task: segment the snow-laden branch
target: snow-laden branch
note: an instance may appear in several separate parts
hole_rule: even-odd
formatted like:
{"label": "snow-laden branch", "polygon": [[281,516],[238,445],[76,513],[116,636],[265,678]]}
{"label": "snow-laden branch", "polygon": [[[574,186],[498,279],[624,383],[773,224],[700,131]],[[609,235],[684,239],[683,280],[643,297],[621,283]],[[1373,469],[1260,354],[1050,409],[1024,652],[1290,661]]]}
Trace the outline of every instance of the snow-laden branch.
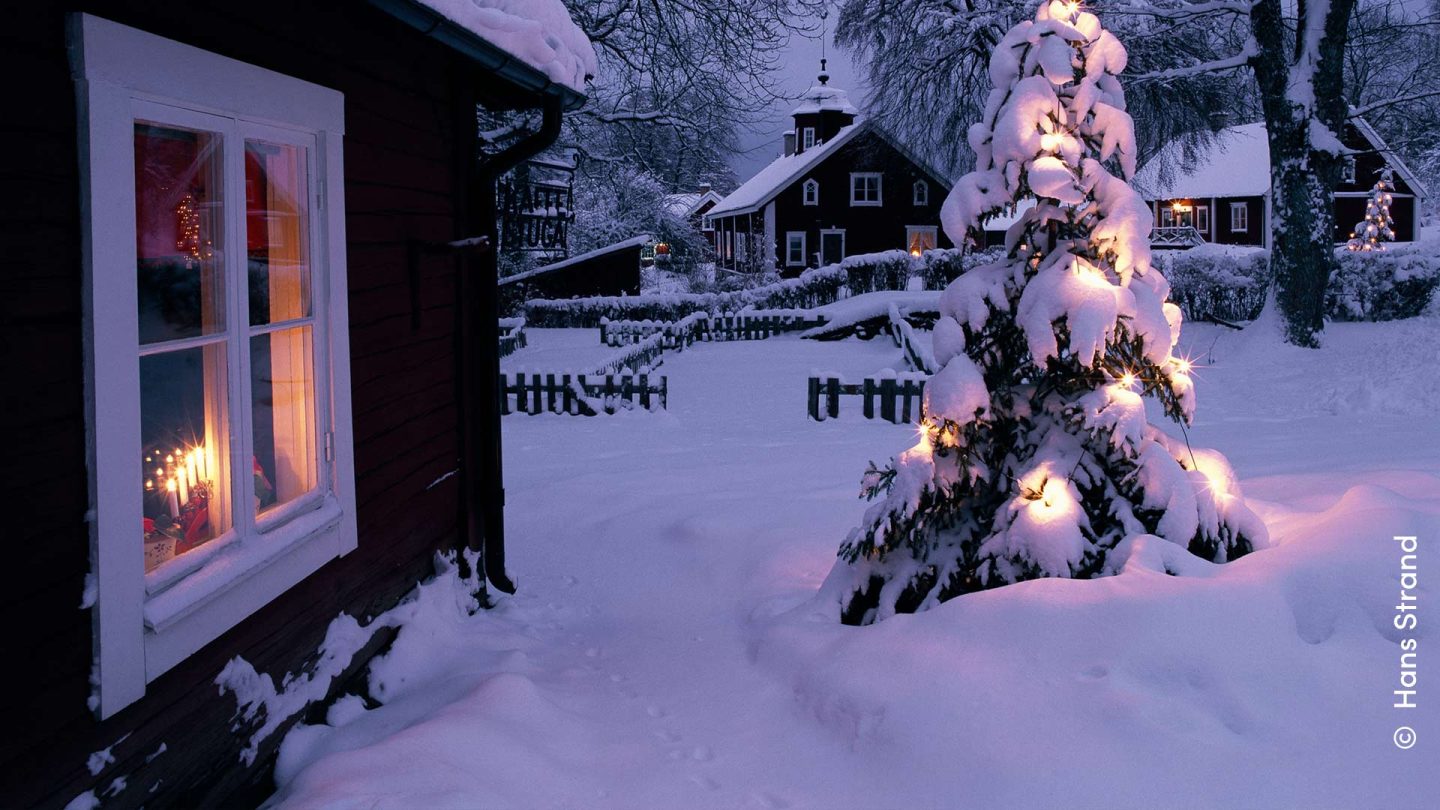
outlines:
{"label": "snow-laden branch", "polygon": [[1373,111],[1387,107],[1436,96],[1440,96],[1440,89],[1427,91],[1370,103],[1357,108],[1352,108],[1347,118],[1351,119],[1363,116]]}
{"label": "snow-laden branch", "polygon": [[1106,8],[1107,13],[1123,15],[1150,16],[1171,19],[1182,19],[1214,14],[1225,14],[1248,15],[1252,7],[1255,3],[1251,0],[1213,0],[1209,2],[1187,3],[1171,6],[1165,6],[1148,3],[1133,2]]}
{"label": "snow-laden branch", "polygon": [[1238,53],[1226,58],[1183,67],[1141,74],[1127,78],[1133,81],[1163,81],[1242,68],[1248,66],[1258,52],[1252,40]]}

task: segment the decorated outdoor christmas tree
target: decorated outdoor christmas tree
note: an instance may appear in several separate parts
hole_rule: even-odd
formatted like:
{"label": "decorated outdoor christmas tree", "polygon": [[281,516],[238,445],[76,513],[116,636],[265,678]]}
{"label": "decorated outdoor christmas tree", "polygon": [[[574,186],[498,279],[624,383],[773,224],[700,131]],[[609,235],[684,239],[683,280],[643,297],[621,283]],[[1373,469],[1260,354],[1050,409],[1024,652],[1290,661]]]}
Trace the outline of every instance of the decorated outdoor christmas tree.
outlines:
{"label": "decorated outdoor christmas tree", "polygon": [[968,130],[977,168],[960,180],[943,206],[943,226],[957,243],[978,238],[984,218],[1028,197],[1038,201],[1007,233],[1004,259],[963,273],[943,293],[933,339],[939,370],[927,383],[918,444],[865,476],[861,494],[877,500],[845,542],[823,592],[838,602],[844,622],[865,623],[923,609],[960,594],[1039,577],[1092,577],[1114,572],[1124,557],[1116,549],[1153,534],[1211,561],[1227,562],[1267,543],[1266,527],[1242,502],[1234,475],[1223,456],[1172,438],[1148,422],[1142,396],[1153,396],[1183,430],[1195,406],[1190,361],[1171,354],[1180,333],[1180,310],[1167,302],[1168,282],[1150,263],[1148,207],[1127,182],[1135,166],[1134,130],[1117,77],[1126,66],[1126,51],[1094,15],[1059,0],[1041,5],[1033,21],[1021,21],[997,45],[988,68],[993,87],[983,120]]}
{"label": "decorated outdoor christmas tree", "polygon": [[1356,224],[1347,245],[1348,249],[1354,251],[1385,250],[1383,243],[1393,241],[1395,237],[1390,209],[1394,187],[1392,170],[1388,166],[1382,170],[1380,178],[1372,189],[1367,204],[1364,220]]}

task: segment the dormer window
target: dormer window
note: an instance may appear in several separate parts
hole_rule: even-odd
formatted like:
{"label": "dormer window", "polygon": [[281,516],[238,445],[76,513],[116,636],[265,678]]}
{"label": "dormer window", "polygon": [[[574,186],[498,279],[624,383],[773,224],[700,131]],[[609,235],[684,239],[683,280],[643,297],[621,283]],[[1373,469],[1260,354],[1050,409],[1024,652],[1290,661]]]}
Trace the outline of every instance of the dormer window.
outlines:
{"label": "dormer window", "polygon": [[882,175],[877,172],[855,172],[850,174],[851,182],[850,205],[855,206],[882,206]]}
{"label": "dormer window", "polygon": [[1345,156],[1343,164],[1343,182],[1350,183],[1355,183],[1357,175],[1356,172],[1356,162],[1354,156]]}
{"label": "dormer window", "polygon": [[816,138],[815,128],[811,127],[806,127],[802,129],[802,136],[801,140],[803,149],[809,149],[814,146]]}
{"label": "dormer window", "polygon": [[803,205],[812,206],[818,205],[819,199],[819,182],[813,178],[806,181],[802,187],[802,199]]}
{"label": "dormer window", "polygon": [[923,180],[917,180],[913,186],[913,205],[920,206],[928,205],[929,190],[929,186],[927,182]]}

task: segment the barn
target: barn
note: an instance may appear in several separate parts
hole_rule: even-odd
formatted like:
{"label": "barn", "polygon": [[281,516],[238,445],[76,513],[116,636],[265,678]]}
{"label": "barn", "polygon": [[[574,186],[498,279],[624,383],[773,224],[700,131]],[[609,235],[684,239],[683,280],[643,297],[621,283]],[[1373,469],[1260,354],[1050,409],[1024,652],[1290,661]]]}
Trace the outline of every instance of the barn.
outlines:
{"label": "barn", "polygon": [[[264,717],[276,732],[256,738],[215,682],[228,663],[239,658],[275,683],[314,672],[330,623],[344,613],[364,620],[390,607],[433,570],[436,553],[466,548],[493,588],[512,590],[504,569],[496,346],[496,177],[554,141],[564,111],[580,105],[595,53],[557,0],[517,3],[384,0],[336,7],[313,1],[73,0],[15,5],[0,28],[0,56],[16,114],[5,116],[0,219],[5,435],[11,458],[0,471],[11,512],[1,609],[11,630],[0,747],[0,795],[7,806],[254,806],[270,790],[269,770],[282,732],[298,715]],[[482,152],[476,110],[527,110],[534,125],[507,144]],[[386,643],[377,634],[319,683],[321,697]]]}

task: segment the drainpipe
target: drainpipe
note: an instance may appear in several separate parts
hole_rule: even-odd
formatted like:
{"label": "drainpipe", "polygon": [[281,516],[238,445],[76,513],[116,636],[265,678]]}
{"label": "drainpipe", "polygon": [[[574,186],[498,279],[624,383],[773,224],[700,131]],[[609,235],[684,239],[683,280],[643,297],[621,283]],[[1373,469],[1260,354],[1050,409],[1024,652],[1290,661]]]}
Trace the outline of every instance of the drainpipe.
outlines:
{"label": "drainpipe", "polygon": [[460,425],[462,458],[460,480],[466,549],[479,553],[485,578],[502,593],[514,593],[516,589],[505,569],[501,423],[497,385],[500,373],[498,350],[498,236],[496,222],[497,183],[503,174],[553,144],[560,133],[563,100],[557,95],[544,97],[542,127],[486,160],[479,160],[477,129],[472,111],[469,128],[473,171],[470,184],[472,197],[470,232],[488,238],[492,249],[470,257],[459,280],[457,306],[460,311]]}

